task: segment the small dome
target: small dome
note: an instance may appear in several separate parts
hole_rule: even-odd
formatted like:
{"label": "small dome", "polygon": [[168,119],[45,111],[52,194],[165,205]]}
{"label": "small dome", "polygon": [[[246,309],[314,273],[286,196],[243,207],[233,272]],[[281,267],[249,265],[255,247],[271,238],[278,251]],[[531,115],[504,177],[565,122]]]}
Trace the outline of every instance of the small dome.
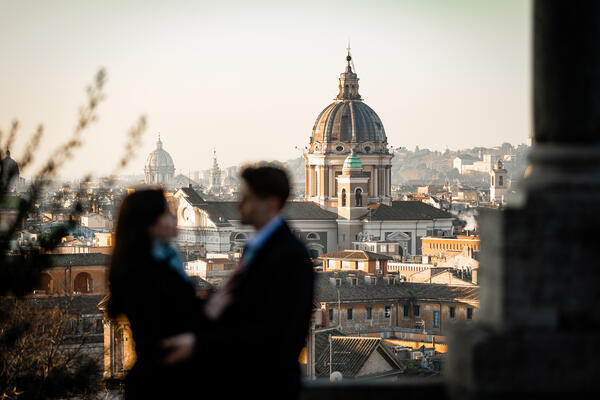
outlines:
{"label": "small dome", "polygon": [[362,163],[360,159],[353,151],[345,160],[343,166],[343,170],[349,170],[347,169],[356,170],[362,169]]}
{"label": "small dome", "polygon": [[13,174],[16,176],[20,175],[19,174],[19,167],[16,161],[10,157],[10,151],[6,150],[6,157],[2,160],[1,161],[1,168],[4,174]]}
{"label": "small dome", "polygon": [[11,191],[15,189],[16,182],[18,181],[20,172],[18,164],[15,160],[10,157],[10,151],[6,150],[6,157],[0,161],[0,184],[8,186],[8,190]]}

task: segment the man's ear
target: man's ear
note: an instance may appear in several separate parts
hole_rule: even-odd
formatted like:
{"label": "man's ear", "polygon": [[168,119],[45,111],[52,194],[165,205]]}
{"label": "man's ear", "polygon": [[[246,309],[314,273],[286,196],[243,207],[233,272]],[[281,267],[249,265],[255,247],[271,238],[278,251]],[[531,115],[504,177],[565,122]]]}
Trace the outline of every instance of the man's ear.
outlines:
{"label": "man's ear", "polygon": [[282,209],[284,205],[278,197],[273,196],[269,198],[269,205],[273,208],[278,212]]}

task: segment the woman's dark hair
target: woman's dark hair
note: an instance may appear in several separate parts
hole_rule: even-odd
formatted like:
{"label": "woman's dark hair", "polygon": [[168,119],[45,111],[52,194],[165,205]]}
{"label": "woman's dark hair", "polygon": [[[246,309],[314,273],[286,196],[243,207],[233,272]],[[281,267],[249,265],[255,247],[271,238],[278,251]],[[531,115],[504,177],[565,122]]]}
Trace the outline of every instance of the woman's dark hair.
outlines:
{"label": "woman's dark hair", "polygon": [[136,281],[130,279],[136,272],[143,273],[143,271],[137,271],[140,265],[144,265],[145,259],[150,256],[152,240],[148,230],[168,208],[167,202],[164,193],[161,189],[143,189],[134,192],[126,196],[121,204],[118,217],[115,242],[111,262],[109,276],[110,297],[108,303],[108,312],[111,317],[115,317],[124,311],[124,306],[127,300],[127,285]]}
{"label": "woman's dark hair", "polygon": [[281,201],[281,207],[284,206],[290,191],[289,180],[286,173],[283,169],[272,166],[260,166],[258,167],[247,167],[242,171],[241,176],[253,193],[262,198],[275,197]]}

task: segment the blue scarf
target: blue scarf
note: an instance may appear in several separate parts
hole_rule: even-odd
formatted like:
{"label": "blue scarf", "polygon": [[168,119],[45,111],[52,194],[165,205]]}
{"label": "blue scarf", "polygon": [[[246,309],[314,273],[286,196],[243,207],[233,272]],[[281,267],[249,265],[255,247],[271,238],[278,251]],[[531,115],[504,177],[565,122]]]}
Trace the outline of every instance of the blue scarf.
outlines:
{"label": "blue scarf", "polygon": [[183,278],[188,282],[190,282],[190,278],[185,272],[183,264],[176,249],[170,244],[160,240],[154,240],[152,248],[152,255],[154,259],[160,262],[166,261],[169,266]]}

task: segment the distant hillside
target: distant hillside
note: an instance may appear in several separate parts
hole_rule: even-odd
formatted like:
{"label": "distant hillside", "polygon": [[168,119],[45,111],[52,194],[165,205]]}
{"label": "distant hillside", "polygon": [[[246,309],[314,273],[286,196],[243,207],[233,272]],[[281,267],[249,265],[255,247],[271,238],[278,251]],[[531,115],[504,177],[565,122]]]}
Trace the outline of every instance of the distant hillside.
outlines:
{"label": "distant hillside", "polygon": [[[460,175],[458,170],[452,167],[453,160],[457,157],[469,156],[475,159],[482,159],[483,155],[488,154],[501,157],[510,156],[512,160],[507,168],[511,179],[517,180],[522,177],[528,164],[526,156],[528,147],[524,145],[514,146],[508,143],[491,148],[478,147],[453,151],[447,150],[443,152],[416,148],[412,151],[405,148],[396,150],[392,162],[392,185],[405,184],[442,184],[446,182],[455,183],[463,183],[471,185],[487,185],[487,174],[470,176],[466,175]],[[305,159],[301,156],[281,162],[288,172],[293,184],[303,185],[305,181]],[[236,174],[232,173],[233,180],[237,179]],[[238,167],[229,167],[234,170]]]}

